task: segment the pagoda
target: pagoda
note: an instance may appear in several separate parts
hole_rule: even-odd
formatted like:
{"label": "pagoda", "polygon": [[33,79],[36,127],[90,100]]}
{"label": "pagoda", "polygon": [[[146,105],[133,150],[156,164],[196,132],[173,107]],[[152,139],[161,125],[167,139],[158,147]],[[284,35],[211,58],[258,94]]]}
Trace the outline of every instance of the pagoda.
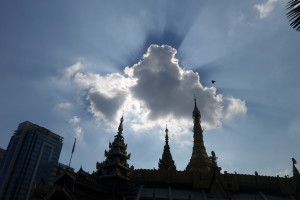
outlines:
{"label": "pagoda", "polygon": [[117,177],[128,180],[128,178],[130,174],[130,172],[133,167],[130,168],[127,162],[130,158],[131,154],[127,154],[127,144],[124,143],[124,138],[122,134],[123,132],[123,115],[120,120],[120,123],[118,128],[118,132],[113,142],[109,144],[109,150],[105,151],[104,155],[106,158],[103,162],[99,163],[97,162],[96,166],[97,170],[97,174],[102,177]]}
{"label": "pagoda", "polygon": [[194,126],[193,129],[193,135],[194,139],[192,155],[190,160],[186,168],[187,171],[203,171],[205,172],[210,170],[212,166],[212,162],[209,158],[206,152],[203,139],[203,130],[200,123],[201,114],[197,106],[196,97],[194,100],[195,106],[194,104],[193,117]]}
{"label": "pagoda", "polygon": [[165,139],[165,143],[164,150],[162,156],[162,157],[159,161],[158,165],[159,169],[167,169],[167,170],[169,169],[176,170],[176,167],[170,151],[170,147],[168,141],[169,143],[168,130],[166,126],[165,133],[166,131]]}

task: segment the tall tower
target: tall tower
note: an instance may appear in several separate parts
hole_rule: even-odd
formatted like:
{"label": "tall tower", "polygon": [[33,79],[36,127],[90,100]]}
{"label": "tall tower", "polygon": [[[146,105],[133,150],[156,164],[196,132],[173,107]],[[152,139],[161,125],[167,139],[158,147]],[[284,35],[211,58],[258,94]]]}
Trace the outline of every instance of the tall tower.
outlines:
{"label": "tall tower", "polygon": [[194,137],[193,150],[191,158],[186,168],[186,170],[191,171],[209,171],[212,165],[212,161],[209,158],[206,152],[203,139],[203,130],[201,126],[200,121],[201,115],[199,109],[198,110],[196,99],[194,99],[195,103],[194,109],[193,112],[194,125],[193,132],[194,132],[193,137]]}
{"label": "tall tower", "polygon": [[165,132],[166,132],[165,139],[165,143],[164,150],[162,156],[162,157],[159,161],[158,165],[159,169],[171,169],[176,170],[176,165],[175,167],[174,160],[173,161],[172,157],[170,150],[170,147],[168,143],[169,141],[168,135],[168,131],[167,126]]}
{"label": "tall tower", "polygon": [[20,124],[18,128],[15,132],[10,141],[3,160],[0,171],[0,199],[29,199],[31,187],[36,183],[42,183],[44,184],[51,183],[55,166],[57,165],[61,150],[63,138],[45,128],[39,126],[27,121]]}
{"label": "tall tower", "polygon": [[130,174],[130,169],[127,160],[129,160],[131,155],[127,153],[127,144],[124,143],[124,138],[122,134],[123,130],[123,115],[122,117],[118,128],[118,132],[114,139],[113,143],[109,143],[109,149],[107,152],[105,149],[105,154],[106,160],[101,163],[97,162],[96,166],[98,175],[105,177],[118,177],[127,180]]}

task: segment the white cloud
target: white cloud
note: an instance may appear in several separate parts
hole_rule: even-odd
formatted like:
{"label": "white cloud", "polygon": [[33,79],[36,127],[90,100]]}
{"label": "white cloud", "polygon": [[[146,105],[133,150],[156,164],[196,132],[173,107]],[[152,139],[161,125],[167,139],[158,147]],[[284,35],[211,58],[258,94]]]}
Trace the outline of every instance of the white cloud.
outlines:
{"label": "white cloud", "polygon": [[228,102],[228,106],[224,108],[224,110],[223,117],[224,115],[225,119],[229,119],[233,117],[235,115],[239,114],[243,114],[247,113],[247,109],[245,101],[231,97],[226,98],[226,99]]}
{"label": "white cloud", "polygon": [[72,104],[67,102],[63,102],[61,103],[60,103],[56,106],[59,108],[65,109],[70,107],[71,105]]}
{"label": "white cloud", "polygon": [[74,128],[74,134],[77,139],[81,140],[83,138],[84,134],[84,132],[81,127],[77,126],[79,127]]}
{"label": "white cloud", "polygon": [[286,170],[276,173],[276,176],[284,177],[285,176],[292,176],[292,173],[290,169],[284,169]]}
{"label": "white cloud", "polygon": [[129,96],[130,92],[130,87],[135,83],[134,79],[125,77],[120,74],[116,73],[108,74],[104,76],[97,74],[89,74],[77,73],[74,78],[75,81],[80,84],[83,88],[88,89],[87,95],[86,99],[90,102],[89,111],[96,117],[101,120],[108,122],[116,118],[117,113],[122,107],[127,100]]}
{"label": "white cloud", "polygon": [[263,4],[256,4],[253,6],[259,13],[260,20],[261,19],[265,18],[273,11],[274,7],[274,3],[278,1],[279,0],[266,0],[268,1]]}
{"label": "white cloud", "polygon": [[85,66],[79,61],[77,62],[73,65],[65,69],[64,73],[64,77],[68,79],[72,78],[75,74],[77,72]]}
{"label": "white cloud", "polygon": [[[134,130],[149,129],[157,125],[164,127],[166,120],[175,124],[179,124],[184,128],[174,128],[178,131],[178,135],[183,134],[185,127],[189,127],[192,122],[192,118],[191,114],[194,106],[193,99],[194,93],[197,98],[197,103],[202,115],[201,121],[203,126],[208,129],[220,127],[222,118],[228,119],[235,115],[248,112],[244,101],[232,97],[224,99],[222,94],[217,94],[215,87],[204,87],[200,82],[200,78],[199,73],[184,69],[179,65],[179,61],[175,56],[177,52],[174,48],[166,45],[151,45],[138,63],[130,67],[124,69],[124,75],[117,73],[113,73],[105,75],[95,74],[90,73],[86,74],[77,72],[71,76],[82,88],[86,93],[86,98],[90,104],[88,110],[98,119],[114,125],[124,110]],[[226,105],[223,104],[226,100]]]}
{"label": "white cloud", "polygon": [[73,118],[69,120],[69,123],[75,124],[80,122],[80,118],[78,116],[74,116]]}

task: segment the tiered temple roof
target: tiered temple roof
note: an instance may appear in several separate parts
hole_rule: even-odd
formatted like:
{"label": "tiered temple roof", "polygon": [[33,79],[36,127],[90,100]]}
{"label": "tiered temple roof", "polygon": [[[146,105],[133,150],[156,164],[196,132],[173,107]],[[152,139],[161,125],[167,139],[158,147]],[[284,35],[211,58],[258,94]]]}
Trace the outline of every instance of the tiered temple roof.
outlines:
{"label": "tiered temple roof", "polygon": [[96,172],[99,176],[108,177],[112,177],[116,176],[124,179],[128,179],[131,170],[127,162],[130,158],[131,154],[127,154],[127,144],[124,143],[124,138],[122,134],[123,130],[123,115],[120,120],[120,123],[118,128],[118,132],[114,139],[113,143],[109,143],[109,149],[107,152],[106,149],[104,154],[106,158],[103,162],[99,163],[96,164],[97,172]]}
{"label": "tiered temple roof", "polygon": [[168,131],[167,126],[165,132],[166,132],[165,139],[165,144],[163,152],[162,157],[159,161],[158,165],[159,169],[169,169],[176,170],[176,167],[170,151],[169,141],[168,132]]}

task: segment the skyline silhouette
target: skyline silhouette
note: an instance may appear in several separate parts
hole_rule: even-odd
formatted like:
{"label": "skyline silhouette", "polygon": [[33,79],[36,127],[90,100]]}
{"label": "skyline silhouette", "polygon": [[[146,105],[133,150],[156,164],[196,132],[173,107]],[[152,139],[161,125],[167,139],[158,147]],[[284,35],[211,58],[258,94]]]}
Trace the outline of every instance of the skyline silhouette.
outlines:
{"label": "skyline silhouette", "polygon": [[[199,1],[182,2],[162,1],[158,3],[133,1],[129,5],[121,1],[107,2],[92,2],[88,4],[76,0],[72,3],[56,1],[48,2],[4,2],[0,9],[0,23],[2,27],[0,35],[0,93],[0,147],[6,149],[9,140],[19,123],[27,120],[48,128],[65,138],[60,159],[62,163],[68,164],[75,136],[77,138],[76,147],[71,164],[77,172],[81,165],[84,170],[91,172],[96,169],[95,163],[105,160],[103,153],[116,132],[119,120],[124,110],[124,133],[132,158],[128,163],[138,168],[157,168],[158,160],[162,155],[165,142],[165,124],[167,120],[172,156],[178,170],[183,170],[188,162],[192,149],[192,121],[193,99],[195,94],[201,111],[204,130],[204,142],[208,152],[214,151],[219,158],[218,165],[229,172],[252,174],[257,170],[259,174],[284,176],[292,174],[290,159],[300,160],[299,148],[300,134],[300,109],[297,105],[300,97],[299,88],[299,63],[297,59],[299,50],[299,33],[291,28],[286,17],[286,1],[252,0],[245,2],[232,0],[218,3]],[[165,44],[164,50],[153,56],[151,62],[161,63],[151,65],[141,61],[151,45],[157,45],[158,50]],[[178,60],[173,62],[160,56],[168,54]]]}

